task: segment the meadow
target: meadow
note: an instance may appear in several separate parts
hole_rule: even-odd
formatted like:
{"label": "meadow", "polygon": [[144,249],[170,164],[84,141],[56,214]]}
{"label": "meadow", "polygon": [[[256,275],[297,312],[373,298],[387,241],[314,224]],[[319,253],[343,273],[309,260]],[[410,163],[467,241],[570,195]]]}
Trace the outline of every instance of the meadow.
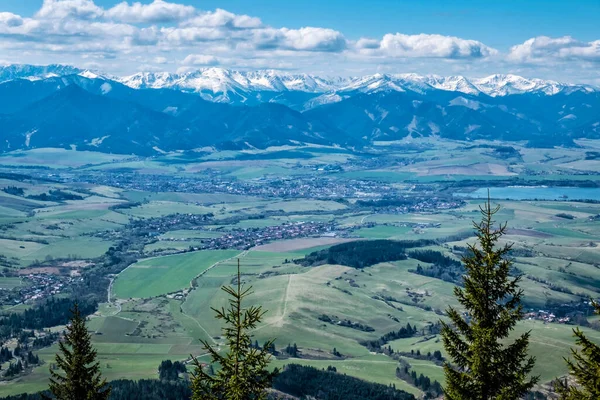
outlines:
{"label": "meadow", "polygon": [[[301,357],[293,359],[281,356],[273,361],[273,367],[292,362],[320,367],[335,366],[338,372],[397,387],[419,395],[419,390],[394,376],[398,362],[384,355],[372,353],[359,342],[376,339],[409,323],[423,329],[440,320],[448,306],[458,306],[453,294],[454,283],[411,272],[426,263],[412,259],[380,263],[361,270],[339,265],[304,267],[292,262],[309,253],[346,241],[381,239],[407,240],[430,239],[437,241],[426,248],[459,259],[461,249],[473,242],[472,221],[478,219],[481,199],[469,199],[459,208],[407,212],[389,207],[359,208],[357,201],[371,198],[289,198],[199,191],[193,193],[113,187],[102,183],[62,183],[51,180],[16,180],[0,175],[0,189],[10,186],[23,187],[25,196],[15,196],[0,190],[0,255],[5,258],[11,276],[0,276],[0,289],[21,289],[33,284],[27,277],[37,261],[55,261],[60,268],[67,258],[91,265],[118,241],[130,223],[162,218],[212,214],[214,220],[199,227],[162,228],[140,246],[140,258],[112,278],[110,303],[102,303],[88,323],[104,374],[109,378],[157,378],[157,367],[164,359],[181,360],[206,354],[199,339],[222,346],[222,327],[211,309],[228,305],[221,286],[233,284],[239,257],[243,283],[254,288],[247,304],[262,305],[268,312],[253,334],[259,343],[275,337],[278,351],[296,342]],[[413,143],[378,143],[372,151],[399,162],[386,165],[369,164],[372,157],[313,147],[296,149],[306,155],[294,159],[283,149],[202,152],[188,160],[179,153],[144,160],[89,152],[82,154],[61,149],[24,151],[0,155],[0,172],[13,173],[16,165],[43,168],[44,176],[66,170],[70,173],[119,173],[132,170],[139,174],[192,177],[203,174],[237,180],[260,186],[283,179],[307,177],[326,178],[352,186],[361,180],[384,185],[385,190],[399,189],[408,197],[419,194],[420,186],[429,197],[466,193],[472,194],[477,187],[501,182],[504,188],[512,178],[537,184],[542,180],[581,182],[597,181],[596,164],[583,161],[580,149],[547,149],[538,152],[516,144],[523,160],[503,160],[491,154],[486,142],[463,143],[422,138],[420,151],[412,150]],[[577,302],[586,297],[600,297],[600,231],[597,227],[600,204],[569,199],[524,201],[505,194],[512,200],[494,200],[503,207],[496,220],[508,223],[509,231],[501,243],[512,243],[517,253],[514,264],[522,274],[527,310],[538,310],[554,303]],[[573,345],[571,325],[528,320],[520,322],[514,334],[532,330],[531,353],[538,361],[535,371],[546,382],[567,372],[562,359]],[[334,225],[327,237],[317,234],[308,237],[267,240],[259,246],[199,251],[208,241],[247,231],[251,232],[288,223],[308,223],[317,221]],[[46,363],[26,375],[0,385],[0,396],[45,388],[56,345],[37,352]],[[443,350],[439,335],[395,340],[388,344],[398,352]],[[405,358],[414,370],[442,382],[442,368],[430,361]],[[81,200],[41,201],[26,197],[59,189],[81,196]],[[373,330],[356,329],[320,319],[323,314],[335,320],[349,320]],[[600,332],[586,328],[590,337],[600,342]],[[588,150],[598,143],[583,143]],[[334,347],[342,356],[332,354]],[[503,197],[503,189],[495,189]]]}
{"label": "meadow", "polygon": [[240,253],[234,250],[225,251],[206,251],[199,253],[195,252],[178,255],[146,259],[132,265],[118,275],[114,284],[114,294],[120,298],[147,298],[166,294],[182,290],[191,286],[191,280],[216,264],[232,257]]}

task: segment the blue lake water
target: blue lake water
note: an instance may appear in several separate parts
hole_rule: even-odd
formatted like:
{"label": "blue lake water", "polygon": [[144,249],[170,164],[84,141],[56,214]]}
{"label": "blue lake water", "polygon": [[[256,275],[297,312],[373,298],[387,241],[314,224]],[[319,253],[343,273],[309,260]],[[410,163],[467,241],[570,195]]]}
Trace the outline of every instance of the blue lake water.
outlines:
{"label": "blue lake water", "polygon": [[[600,188],[553,187],[538,187],[540,186],[531,187],[511,186],[513,187],[496,187],[490,188],[490,197],[496,199],[525,200],[530,200],[534,199],[543,200],[600,200]],[[475,198],[487,198],[488,188],[480,188],[475,191],[467,193],[454,193],[455,196]]]}

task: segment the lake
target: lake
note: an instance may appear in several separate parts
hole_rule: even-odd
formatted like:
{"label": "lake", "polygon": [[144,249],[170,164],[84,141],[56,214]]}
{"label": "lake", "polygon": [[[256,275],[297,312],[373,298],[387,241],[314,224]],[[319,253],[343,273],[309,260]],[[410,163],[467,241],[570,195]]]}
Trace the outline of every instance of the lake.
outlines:
{"label": "lake", "polygon": [[[548,187],[534,186],[530,187],[518,186],[511,186],[507,187],[494,187],[490,188],[490,197],[496,199],[523,200],[531,200],[535,199],[542,200],[600,200],[600,188],[553,187]],[[467,193],[455,193],[454,196],[476,198],[487,198],[488,188],[480,188],[475,191]]]}

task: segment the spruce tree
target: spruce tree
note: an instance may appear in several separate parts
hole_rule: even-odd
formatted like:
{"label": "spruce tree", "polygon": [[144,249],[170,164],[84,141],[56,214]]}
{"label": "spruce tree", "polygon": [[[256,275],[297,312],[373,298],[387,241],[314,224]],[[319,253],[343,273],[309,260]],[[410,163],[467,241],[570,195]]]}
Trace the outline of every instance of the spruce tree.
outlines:
{"label": "spruce tree", "polygon": [[528,377],[535,364],[534,357],[528,357],[529,331],[510,343],[506,340],[516,324],[523,316],[521,301],[522,291],[519,287],[520,277],[510,277],[510,271],[512,263],[508,255],[512,245],[497,246],[497,242],[506,232],[506,224],[501,224],[498,228],[494,228],[493,216],[500,210],[499,206],[492,208],[488,194],[488,200],[480,209],[482,216],[481,222],[473,223],[478,243],[468,245],[469,253],[462,259],[466,272],[463,278],[464,288],[454,287],[454,293],[458,301],[464,308],[464,315],[452,307],[448,307],[447,314],[451,323],[442,322],[442,336],[444,346],[453,362],[444,364],[446,383],[444,391],[447,400],[510,400],[517,399],[526,394],[537,382],[539,377]]}
{"label": "spruce tree", "polygon": [[[576,344],[581,347],[581,350],[571,349],[574,360],[565,359],[569,368],[571,374],[578,383],[574,386],[569,386],[564,382],[557,382],[555,388],[563,400],[595,400],[600,399],[600,346],[590,341],[579,328],[573,330],[576,340]],[[597,314],[600,314],[600,304],[593,303]]]}
{"label": "spruce tree", "polygon": [[63,340],[59,342],[60,354],[56,354],[55,360],[57,368],[62,370],[62,374],[58,373],[51,367],[49,371],[51,375],[49,389],[53,397],[44,397],[45,399],[70,400],[107,400],[111,390],[101,375],[99,364],[96,360],[96,352],[91,343],[91,336],[85,325],[85,319],[81,314],[76,301],[71,311],[72,315]]}
{"label": "spruce tree", "polygon": [[272,382],[278,371],[269,371],[268,366],[271,357],[269,353],[275,343],[271,340],[264,344],[262,348],[253,345],[249,331],[253,330],[260,321],[266,312],[260,306],[242,307],[242,303],[245,298],[252,294],[252,287],[244,288],[241,282],[240,266],[238,258],[237,282],[235,287],[223,286],[222,290],[230,296],[228,308],[214,309],[217,319],[223,320],[225,324],[223,331],[226,342],[227,352],[223,355],[206,341],[201,341],[205,349],[210,353],[212,364],[217,364],[221,367],[214,376],[205,372],[201,363],[193,357],[195,368],[191,382],[192,400],[259,400],[266,399],[266,389],[270,387]]}

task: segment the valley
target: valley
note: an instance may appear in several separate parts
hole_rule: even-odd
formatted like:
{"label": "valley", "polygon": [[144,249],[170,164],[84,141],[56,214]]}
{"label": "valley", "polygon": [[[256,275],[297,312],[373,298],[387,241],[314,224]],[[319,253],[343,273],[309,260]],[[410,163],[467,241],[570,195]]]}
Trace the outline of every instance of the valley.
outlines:
{"label": "valley", "polygon": [[[325,368],[333,366],[339,372],[422,395],[422,389],[396,375],[399,365],[443,383],[444,375],[438,359],[426,354],[438,351],[446,358],[438,328],[446,307],[458,305],[452,293],[461,273],[457,262],[474,239],[471,221],[479,219],[479,206],[489,190],[494,202],[502,206],[497,222],[508,222],[509,234],[502,241],[514,243],[515,273],[523,274],[524,303],[527,316],[514,333],[531,330],[531,354],[538,358],[534,371],[544,384],[568,372],[562,360],[573,344],[571,327],[578,324],[594,341],[600,341],[600,325],[591,315],[588,299],[600,297],[600,161],[589,156],[600,148],[598,139],[574,139],[575,147],[532,147],[524,141],[459,140],[432,135],[373,142],[362,148],[344,148],[328,144],[302,143],[250,148],[210,148],[154,154],[116,154],[51,147],[15,150],[0,154],[0,295],[3,313],[19,313],[52,296],[89,296],[100,304],[88,321],[103,373],[109,380],[156,378],[158,365],[165,359],[188,361],[191,354],[207,361],[200,338],[222,346],[221,327],[210,307],[223,307],[227,300],[219,287],[233,283],[238,258],[244,283],[255,288],[248,300],[268,310],[263,323],[252,333],[259,344],[276,337],[273,366],[295,363]],[[0,396],[44,390],[57,345],[36,349],[43,363],[14,378],[0,381]],[[368,250],[379,241],[405,244],[394,252]],[[298,354],[287,354],[286,346],[297,344]],[[346,258],[328,254],[329,249],[338,249]],[[383,257],[368,262],[370,253]],[[17,342],[5,336],[9,348]],[[398,333],[410,324],[410,333]]]}

